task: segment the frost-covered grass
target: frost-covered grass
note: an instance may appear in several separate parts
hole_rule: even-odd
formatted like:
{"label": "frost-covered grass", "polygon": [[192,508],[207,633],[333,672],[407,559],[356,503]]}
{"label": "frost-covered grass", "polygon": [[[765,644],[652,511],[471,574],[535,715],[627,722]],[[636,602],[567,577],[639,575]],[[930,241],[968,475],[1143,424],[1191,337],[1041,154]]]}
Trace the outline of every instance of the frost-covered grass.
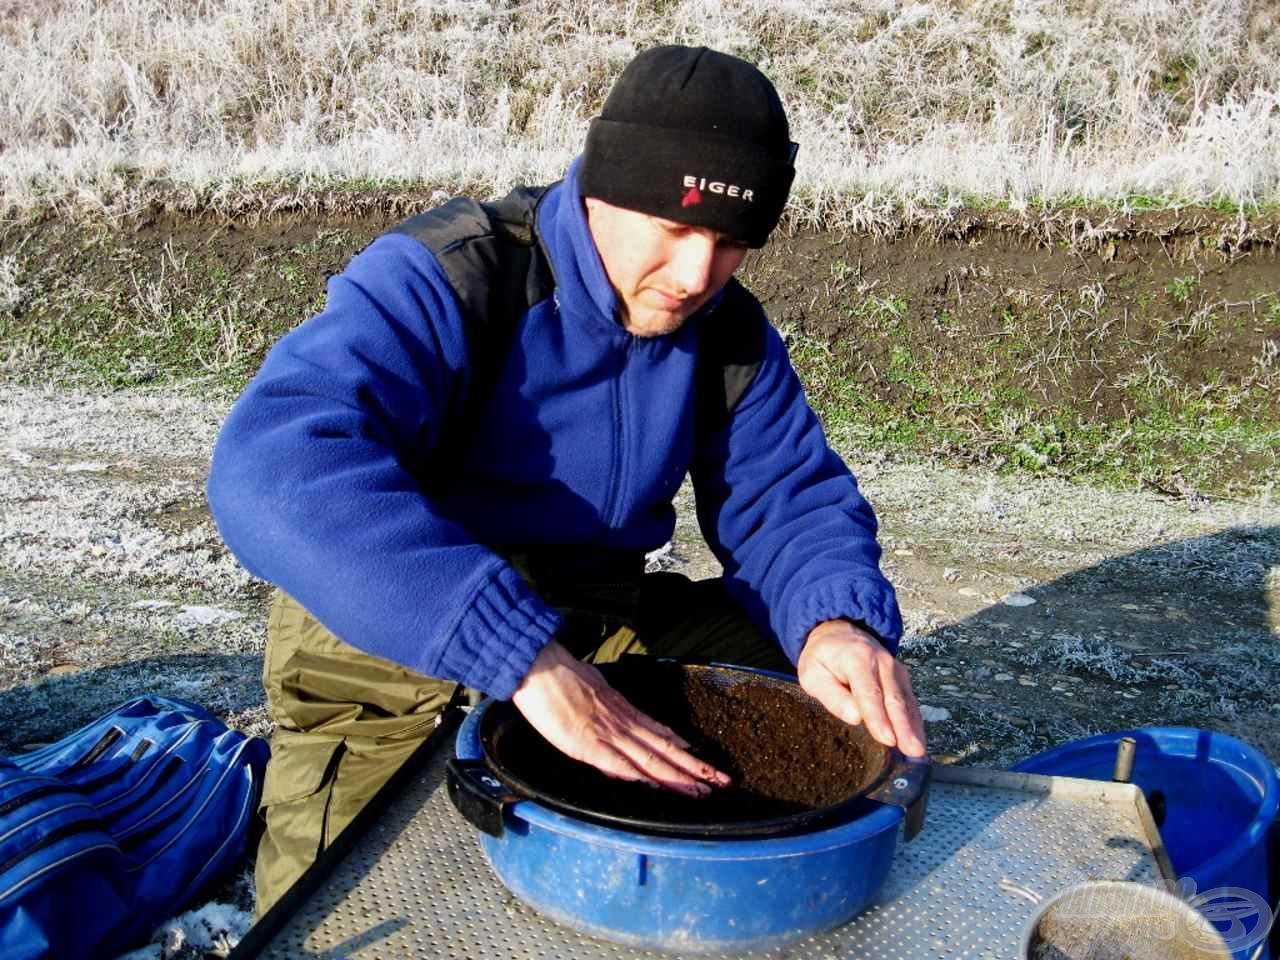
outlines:
{"label": "frost-covered grass", "polygon": [[[155,932],[150,943],[122,956],[118,960],[180,960],[198,958],[227,957],[252,926],[253,920],[252,913],[242,905],[211,902],[167,920]],[[239,883],[245,889],[244,904],[251,903],[251,877],[246,873]]]}
{"label": "frost-covered grass", "polygon": [[17,257],[10,255],[0,256],[0,312],[11,311],[18,307],[21,303],[23,298],[23,291],[18,281]]}
{"label": "frost-covered grass", "polygon": [[334,186],[380,189],[406,182],[485,191],[557,177],[576,150],[611,81],[635,51],[662,42],[704,43],[758,62],[778,82],[801,145],[794,216],[866,225],[888,201],[901,207],[1098,200],[1141,207],[1188,203],[1243,205],[1280,203],[1280,14],[1272,0],[1053,0],[811,3],[794,0],[537,0],[516,4],[463,0],[295,0],[267,5],[245,0],[6,0],[0,3],[0,202],[12,212],[63,200],[125,212],[159,195],[172,205],[250,207]]}

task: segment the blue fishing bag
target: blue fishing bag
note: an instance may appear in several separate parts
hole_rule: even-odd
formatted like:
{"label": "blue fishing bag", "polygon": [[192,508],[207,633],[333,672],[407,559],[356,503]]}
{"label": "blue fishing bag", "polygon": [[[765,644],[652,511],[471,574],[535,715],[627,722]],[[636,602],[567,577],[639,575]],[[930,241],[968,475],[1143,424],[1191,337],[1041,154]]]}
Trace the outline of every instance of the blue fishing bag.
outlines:
{"label": "blue fishing bag", "polygon": [[201,706],[155,695],[134,699],[54,744],[0,761],[0,957],[11,960],[112,957],[124,951],[241,863],[257,806],[269,750],[265,741],[233,731]]}

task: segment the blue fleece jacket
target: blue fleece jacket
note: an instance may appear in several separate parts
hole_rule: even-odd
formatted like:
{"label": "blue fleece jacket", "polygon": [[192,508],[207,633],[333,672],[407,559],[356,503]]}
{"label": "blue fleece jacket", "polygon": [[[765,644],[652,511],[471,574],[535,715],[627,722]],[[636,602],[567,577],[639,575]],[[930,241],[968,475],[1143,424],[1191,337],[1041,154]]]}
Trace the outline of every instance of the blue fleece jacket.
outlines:
{"label": "blue fleece jacket", "polygon": [[[694,373],[699,341],[697,316],[671,335],[643,339],[628,334],[618,319],[619,304],[591,239],[573,170],[540,204],[537,225],[556,277],[555,295],[529,309],[460,463],[434,463],[430,453],[467,388],[470,354],[454,295],[439,262],[413,238],[395,233],[380,237],[329,282],[326,308],[279,341],[233,408],[217,441],[207,489],[223,539],[251,573],[282,587],[342,640],[431,676],[457,680],[501,698],[509,697],[562,620],[490,545],[566,545],[651,550],[670,540],[676,520],[671,501],[687,471],[692,474],[702,532],[724,567],[727,586],[794,661],[813,625],[839,616],[863,622],[895,650],[902,626],[893,589],[879,571],[875,518],[841,459],[829,449],[776,332],[769,327],[763,365],[723,429],[695,450],[693,423]],[[424,471],[439,471],[430,487],[444,492],[426,497]]]}

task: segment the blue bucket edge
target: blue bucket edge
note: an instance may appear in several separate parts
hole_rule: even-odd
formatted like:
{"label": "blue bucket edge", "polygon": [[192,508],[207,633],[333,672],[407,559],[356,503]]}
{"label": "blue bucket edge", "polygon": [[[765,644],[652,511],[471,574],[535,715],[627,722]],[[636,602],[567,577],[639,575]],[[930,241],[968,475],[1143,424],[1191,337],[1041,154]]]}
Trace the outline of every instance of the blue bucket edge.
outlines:
{"label": "blue bucket edge", "polygon": [[[1144,737],[1169,746],[1196,742],[1207,736],[1215,746],[1209,757],[1218,756],[1217,745],[1224,746],[1237,756],[1249,759],[1249,769],[1236,762],[1231,766],[1247,775],[1260,792],[1258,807],[1246,828],[1229,844],[1184,874],[1223,875],[1226,865],[1244,862],[1253,857],[1261,857],[1263,880],[1268,886],[1266,897],[1273,913],[1273,925],[1269,936],[1270,948],[1261,954],[1263,958],[1280,956],[1280,874],[1280,771],[1262,752],[1248,742],[1221,732],[1185,726],[1158,726],[1129,729],[1066,742],[1020,761],[1011,768],[1014,772],[1055,775],[1058,762],[1074,755],[1082,758],[1090,752],[1110,748],[1113,755],[1117,742],[1124,736]],[[1253,960],[1252,948],[1235,956]]]}
{"label": "blue bucket edge", "polygon": [[[506,811],[507,816],[571,838],[631,853],[644,853],[703,860],[774,859],[781,856],[797,856],[848,845],[852,840],[876,835],[899,826],[905,815],[901,808],[886,804],[852,822],[792,836],[751,838],[731,845],[719,840],[690,839],[642,834],[583,821],[558,812],[534,800],[526,799],[512,804]],[[483,758],[479,729],[484,712],[494,702],[490,700],[472,708],[458,730],[455,751],[460,760],[479,760]]]}
{"label": "blue bucket edge", "polygon": [[1216,872],[1213,867],[1241,860],[1260,845],[1265,849],[1268,842],[1268,834],[1275,824],[1280,806],[1280,781],[1275,766],[1256,747],[1228,734],[1199,728],[1176,726],[1160,726],[1139,728],[1103,734],[1062,744],[1023,760],[1011,767],[1014,772],[1052,774],[1056,762],[1072,755],[1082,756],[1090,751],[1115,744],[1124,736],[1139,736],[1172,744],[1198,740],[1206,735],[1218,744],[1228,745],[1251,761],[1249,769],[1237,763],[1232,765],[1247,774],[1259,790],[1259,807],[1245,830],[1235,840],[1212,857],[1197,866],[1197,872]]}

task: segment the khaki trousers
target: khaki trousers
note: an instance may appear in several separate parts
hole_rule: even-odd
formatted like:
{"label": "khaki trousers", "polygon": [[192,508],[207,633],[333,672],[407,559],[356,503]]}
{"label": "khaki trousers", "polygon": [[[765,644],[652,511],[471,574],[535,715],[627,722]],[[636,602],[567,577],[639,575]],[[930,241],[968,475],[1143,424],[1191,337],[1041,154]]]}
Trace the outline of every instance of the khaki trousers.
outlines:
{"label": "khaki trousers", "polygon": [[[255,873],[257,914],[263,915],[315,860],[432,731],[456,687],[453,682],[421,675],[391,661],[361,652],[334,636],[292,598],[278,591],[269,618],[263,681],[270,710],[277,724],[262,797],[265,830],[259,846]],[[588,662],[607,662],[626,654],[693,657],[789,672],[794,669],[773,640],[762,634],[716,580],[694,582],[676,573],[657,573],[622,582],[539,588],[543,596],[565,614],[565,627],[556,639]]]}

